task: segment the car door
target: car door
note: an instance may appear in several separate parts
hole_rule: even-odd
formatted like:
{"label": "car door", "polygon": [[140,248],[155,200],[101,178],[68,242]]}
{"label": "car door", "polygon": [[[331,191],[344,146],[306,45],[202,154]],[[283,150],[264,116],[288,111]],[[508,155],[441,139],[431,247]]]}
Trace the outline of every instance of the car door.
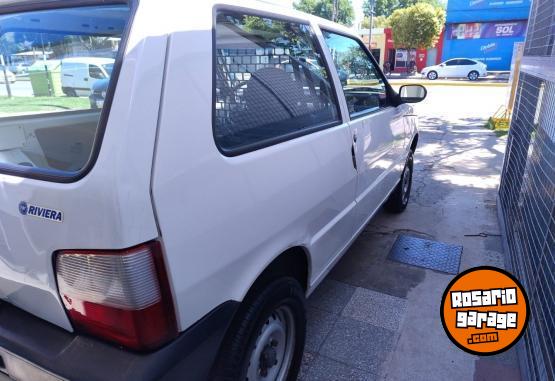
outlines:
{"label": "car door", "polygon": [[478,68],[478,64],[474,61],[467,59],[462,59],[460,60],[459,61],[460,73],[459,73],[461,77],[467,77],[470,72],[474,70],[475,70],[479,73],[481,72]]}
{"label": "car door", "polygon": [[403,117],[407,110],[404,104],[396,108],[391,105],[387,95],[385,80],[368,51],[358,39],[327,29],[322,29],[322,34],[333,59],[336,70],[347,74],[347,81],[343,84],[341,93],[347,105],[353,137],[353,153],[358,173],[356,198],[357,206],[357,227],[362,227],[379,207],[399,179],[401,170],[398,162],[404,162],[402,158],[405,144],[405,126]]}
{"label": "car door", "polygon": [[[199,32],[174,34],[168,49],[164,90],[153,181],[153,195],[166,250],[170,253],[168,266],[176,282],[176,289],[181,290],[182,305],[220,304],[221,293],[194,291],[221,288],[229,294],[239,295],[278,254],[292,247],[303,246],[310,255],[310,284],[317,283],[333,261],[347,246],[353,235],[357,173],[352,163],[350,130],[347,117],[340,112],[331,74],[309,21],[301,19],[292,20],[266,11],[251,10],[247,13],[223,5],[217,9],[213,27],[199,26]],[[188,306],[185,319],[197,317]],[[198,269],[206,265],[206,270],[199,273]],[[182,266],[193,262],[196,266]]]}
{"label": "car door", "polygon": [[457,59],[453,59],[445,62],[443,67],[442,68],[442,73],[440,73],[440,77],[456,77],[460,76],[459,71],[459,60]]}

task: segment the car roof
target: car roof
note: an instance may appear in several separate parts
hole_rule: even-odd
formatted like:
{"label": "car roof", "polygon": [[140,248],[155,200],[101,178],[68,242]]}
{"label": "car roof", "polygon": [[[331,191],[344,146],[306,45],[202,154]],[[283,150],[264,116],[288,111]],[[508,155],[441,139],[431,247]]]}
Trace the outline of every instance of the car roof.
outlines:
{"label": "car roof", "polygon": [[[164,0],[164,6],[160,6],[160,0],[138,0],[139,8],[145,9],[148,20],[141,20],[140,24],[143,28],[143,35],[153,34],[158,35],[186,31],[201,31],[206,28],[205,18],[197,16],[211,14],[215,8],[229,9],[240,12],[255,12],[262,16],[266,13],[274,14],[286,19],[303,20],[317,24],[324,28],[339,32],[360,41],[360,37],[355,32],[347,27],[316,16],[310,15],[278,3],[274,0],[205,0],[199,1],[192,7],[182,0]],[[105,0],[0,0],[0,14],[34,10],[77,6],[110,4]],[[180,12],[180,10],[187,11],[186,13]]]}

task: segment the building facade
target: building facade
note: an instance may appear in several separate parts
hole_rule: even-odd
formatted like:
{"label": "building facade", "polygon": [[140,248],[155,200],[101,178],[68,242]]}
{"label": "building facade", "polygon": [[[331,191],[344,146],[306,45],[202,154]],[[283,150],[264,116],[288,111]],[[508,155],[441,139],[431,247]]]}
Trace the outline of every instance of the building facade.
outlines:
{"label": "building facade", "polygon": [[436,45],[430,49],[411,49],[411,50],[400,48],[395,45],[393,33],[391,28],[374,28],[372,31],[372,38],[369,44],[369,29],[361,29],[358,33],[365,45],[368,46],[377,61],[383,69],[387,66],[391,72],[402,73],[406,73],[409,67],[411,62],[415,62],[418,73],[426,66],[438,64],[441,60],[443,40],[443,30]]}
{"label": "building facade", "polygon": [[530,10],[531,0],[448,0],[442,59],[444,61],[451,58],[469,58],[479,60],[487,64],[489,71],[509,71],[515,43],[524,41],[527,27],[527,22]]}

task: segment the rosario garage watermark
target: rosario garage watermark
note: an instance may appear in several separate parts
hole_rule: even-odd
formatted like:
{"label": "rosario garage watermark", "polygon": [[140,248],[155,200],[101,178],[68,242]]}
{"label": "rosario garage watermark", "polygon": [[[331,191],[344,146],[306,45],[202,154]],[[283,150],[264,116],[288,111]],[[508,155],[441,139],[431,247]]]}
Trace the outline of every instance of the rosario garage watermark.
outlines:
{"label": "rosario garage watermark", "polygon": [[447,288],[443,296],[441,311],[441,317],[444,329],[451,340],[460,348],[472,354],[489,355],[505,351],[517,342],[524,332],[529,316],[528,300],[525,292],[518,280],[504,270],[492,267],[479,267],[465,271],[453,279]]}

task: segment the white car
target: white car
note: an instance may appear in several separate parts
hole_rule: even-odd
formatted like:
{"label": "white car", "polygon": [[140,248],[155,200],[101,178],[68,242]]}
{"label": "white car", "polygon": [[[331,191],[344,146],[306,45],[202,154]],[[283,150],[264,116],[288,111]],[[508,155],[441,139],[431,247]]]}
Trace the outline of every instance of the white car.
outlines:
{"label": "white car", "polygon": [[467,78],[472,81],[474,81],[481,77],[487,76],[487,65],[482,62],[465,58],[454,58],[437,65],[426,67],[421,71],[421,75],[431,80],[435,80],[439,78]]}
{"label": "white car", "polygon": [[[9,17],[0,16],[0,31],[9,31],[6,49],[15,54],[28,46],[55,45],[57,53],[109,58],[116,43],[119,49],[107,87],[102,87],[101,110],[90,109],[87,102],[67,102],[56,112],[38,112],[32,103],[26,112],[22,103],[15,114],[0,118],[0,371],[17,380],[295,380],[301,364],[306,332],[305,299],[327,275],[382,205],[397,213],[407,208],[412,183],[413,157],[418,141],[417,118],[411,105],[426,98],[425,87],[409,84],[395,93],[360,39],[344,26],[265,2],[226,0],[201,1],[184,13],[182,0],[131,2],[132,6],[102,0],[86,2],[7,0]],[[340,73],[356,70],[356,85],[342,83]],[[21,20],[36,20],[29,34]],[[52,86],[48,78],[36,85]]]}

